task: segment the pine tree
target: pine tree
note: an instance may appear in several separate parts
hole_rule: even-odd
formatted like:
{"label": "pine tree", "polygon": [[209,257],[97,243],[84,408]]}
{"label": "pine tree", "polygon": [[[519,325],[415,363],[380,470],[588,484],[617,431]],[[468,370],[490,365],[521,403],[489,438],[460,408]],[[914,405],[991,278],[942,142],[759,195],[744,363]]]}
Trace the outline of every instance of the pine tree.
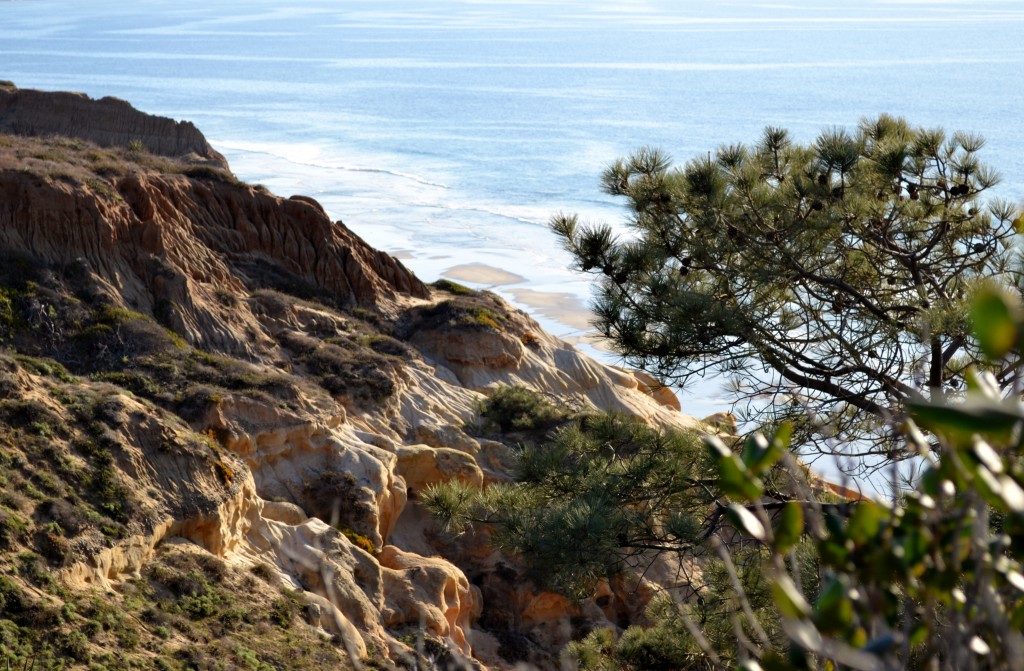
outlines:
{"label": "pine tree", "polygon": [[[609,225],[581,225],[575,216],[559,215],[551,222],[580,270],[600,277],[595,303],[597,329],[631,365],[681,387],[709,372],[730,375],[741,413],[760,425],[776,425],[784,419],[796,422],[798,444],[842,443],[848,453],[894,459],[902,456],[890,429],[905,417],[904,400],[922,396],[935,399],[962,388],[965,368],[980,357],[968,330],[967,304],[981,282],[1013,285],[1010,243],[1016,211],[1006,203],[979,204],[979,195],[997,183],[997,175],[977,159],[984,141],[975,135],[914,128],[901,119],[884,116],[862,122],[854,134],[837,128],[824,131],[810,146],[792,142],[784,129],[767,128],[756,146],[729,145],[674,170],[664,154],[646,147],[605,170],[604,190],[629,201],[631,236],[617,237]],[[996,372],[999,383],[1006,386],[1017,373],[1017,359]]]}

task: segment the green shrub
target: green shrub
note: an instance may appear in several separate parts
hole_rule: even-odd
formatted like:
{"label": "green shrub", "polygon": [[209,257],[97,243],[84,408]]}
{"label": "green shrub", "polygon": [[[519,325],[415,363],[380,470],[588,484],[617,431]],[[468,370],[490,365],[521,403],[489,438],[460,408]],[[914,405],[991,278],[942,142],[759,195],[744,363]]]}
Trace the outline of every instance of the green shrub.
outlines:
{"label": "green shrub", "polygon": [[56,430],[59,434],[64,434],[64,422],[42,401],[35,399],[0,400],[0,421],[14,427],[24,427],[29,428],[38,435]]}
{"label": "green shrub", "polygon": [[122,371],[110,371],[93,374],[92,379],[116,385],[138,396],[146,398],[153,398],[161,392],[161,387],[145,372],[137,370],[126,370]]}
{"label": "green shrub", "polygon": [[0,508],[0,550],[9,550],[16,544],[25,540],[29,527],[29,523],[15,512]]}
{"label": "green shrub", "polygon": [[89,640],[83,632],[79,631],[71,631],[62,635],[60,643],[62,651],[76,661],[84,664],[88,664],[92,657]]}
{"label": "green shrub", "polygon": [[191,422],[197,422],[205,418],[210,410],[222,404],[227,391],[223,389],[203,384],[188,385],[178,396],[175,409],[180,416]]}
{"label": "green shrub", "polygon": [[368,347],[379,354],[398,357],[406,357],[409,353],[408,347],[400,341],[385,335],[373,335],[365,338],[359,343]]}
{"label": "green shrub", "polygon": [[19,385],[14,375],[0,371],[0,400],[12,398],[16,395],[19,389]]}
{"label": "green shrub", "polygon": [[224,604],[224,599],[220,593],[211,591],[207,591],[199,594],[191,594],[181,597],[178,602],[178,606],[182,612],[186,614],[193,619],[201,619],[210,617],[218,614]]}
{"label": "green shrub", "polygon": [[456,295],[463,296],[476,296],[481,293],[463,285],[447,279],[440,279],[430,284],[433,288]]}
{"label": "green shrub", "polygon": [[[123,177],[127,173],[127,169],[122,165],[116,163],[103,161],[105,162],[98,162],[93,166],[93,170],[97,177],[106,179]],[[98,192],[96,188],[90,182],[90,188]],[[102,183],[102,180],[94,180],[94,183]],[[108,196],[105,192],[103,195]]]}
{"label": "green shrub", "polygon": [[128,523],[137,507],[137,503],[130,489],[124,485],[118,472],[111,464],[95,467],[89,476],[88,483],[89,491],[95,498],[97,509],[117,522]]}
{"label": "green shrub", "polygon": [[301,611],[302,605],[302,601],[301,592],[284,589],[282,589],[278,598],[273,601],[269,615],[269,619],[279,626],[286,629],[291,627],[292,623]]}
{"label": "green shrub", "polygon": [[74,376],[60,363],[57,360],[28,356],[21,354],[17,354],[14,358],[23,368],[37,375],[52,377],[62,382],[72,383],[76,381]]}
{"label": "green shrub", "polygon": [[523,431],[548,430],[558,423],[567,419],[569,413],[555,406],[542,395],[525,387],[513,386],[504,386],[497,389],[488,397],[479,402],[478,409],[484,422],[478,429],[485,431],[492,430],[503,433]]}
{"label": "green shrub", "polygon": [[85,184],[96,194],[106,200],[118,202],[122,198],[109,182],[99,177],[85,178]]}
{"label": "green shrub", "polygon": [[0,340],[9,337],[12,333],[15,327],[17,315],[15,305],[10,292],[7,288],[0,287]]}
{"label": "green shrub", "polygon": [[412,308],[405,313],[399,323],[398,330],[401,338],[407,339],[419,331],[441,329],[467,330],[471,331],[490,330],[504,331],[512,326],[511,317],[505,304],[495,296],[486,292],[481,292],[470,295],[458,294],[453,298],[442,301],[436,304]]}
{"label": "green shrub", "polygon": [[26,611],[30,607],[30,603],[20,587],[16,583],[6,576],[0,575],[0,612],[7,616],[18,615]]}
{"label": "green shrub", "polygon": [[358,401],[380,401],[394,394],[395,383],[388,371],[397,363],[371,351],[363,352],[349,352],[335,345],[324,344],[308,355],[304,360],[307,368],[312,374],[316,375],[321,386],[334,395],[350,397]]}
{"label": "green shrub", "polygon": [[55,584],[53,576],[46,564],[39,555],[32,552],[25,552],[18,555],[18,574],[26,578],[34,584],[45,589],[50,588]]}
{"label": "green shrub", "polygon": [[71,536],[77,535],[92,525],[87,509],[62,499],[51,498],[37,508],[37,514],[42,522],[48,519],[48,523],[57,525],[63,534]]}
{"label": "green shrub", "polygon": [[360,533],[348,526],[344,525],[339,525],[338,529],[348,540],[361,549],[374,556],[378,555],[380,551],[375,545],[369,536]]}
{"label": "green shrub", "polygon": [[313,477],[306,480],[299,500],[300,506],[310,514],[338,527],[357,524],[362,513],[358,491],[359,487],[353,474],[325,467]]}
{"label": "green shrub", "polygon": [[200,165],[186,168],[182,170],[182,174],[192,179],[197,180],[214,182],[226,184],[238,184],[238,180],[228,173],[212,166],[205,166]]}
{"label": "green shrub", "polygon": [[378,328],[383,327],[383,322],[379,314],[371,310],[359,307],[351,309],[351,314],[356,318],[373,326]]}
{"label": "green shrub", "polygon": [[270,583],[275,579],[275,572],[272,566],[264,562],[259,562],[252,567],[251,570],[253,574],[265,582]]}

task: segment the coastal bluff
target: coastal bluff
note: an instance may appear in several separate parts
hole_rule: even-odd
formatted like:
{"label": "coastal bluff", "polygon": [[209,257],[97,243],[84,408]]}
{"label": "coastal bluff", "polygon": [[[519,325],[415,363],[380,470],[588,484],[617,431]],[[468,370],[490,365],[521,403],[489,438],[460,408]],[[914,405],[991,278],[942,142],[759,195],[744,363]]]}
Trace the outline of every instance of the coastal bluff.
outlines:
{"label": "coastal bluff", "polygon": [[137,141],[148,151],[162,156],[175,157],[228,169],[226,159],[211,147],[204,136],[192,123],[143,113],[133,107],[126,101],[113,97],[93,99],[83,93],[67,92],[47,92],[30,89],[19,89],[12,82],[0,81],[0,133],[34,137],[51,135],[80,138],[104,147],[126,147]]}
{"label": "coastal bluff", "polygon": [[480,488],[513,481],[522,435],[485,429],[480,422],[481,403],[509,385],[524,388],[565,408],[626,413],[663,428],[706,429],[650,378],[601,364],[544,331],[532,318],[493,295],[448,282],[426,283],[304,196],[283,198],[238,181],[193,125],[144,114],[123,101],[0,87],[0,464],[0,562],[11,568],[0,581],[0,598],[15,631],[13,654],[84,669],[94,662],[145,668],[210,668],[227,662],[242,668],[421,668],[416,660],[429,657],[437,669],[558,668],[563,646],[592,629],[642,623],[645,605],[683,572],[663,559],[578,603],[536,587],[519,560],[494,550],[484,530],[456,537],[444,533],[417,501],[425,487],[452,479]]}

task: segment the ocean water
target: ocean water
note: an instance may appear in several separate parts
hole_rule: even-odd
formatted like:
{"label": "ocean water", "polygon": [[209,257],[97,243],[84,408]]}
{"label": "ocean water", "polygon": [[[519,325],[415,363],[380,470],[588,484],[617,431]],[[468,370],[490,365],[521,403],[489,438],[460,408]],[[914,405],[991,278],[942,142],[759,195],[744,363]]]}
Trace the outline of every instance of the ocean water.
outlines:
{"label": "ocean water", "polygon": [[[576,212],[589,221],[623,222],[625,214],[615,201],[598,191],[603,166],[643,145],[660,146],[681,162],[726,143],[755,141],[765,124],[786,126],[800,140],[811,140],[824,126],[850,126],[881,111],[905,116],[915,124],[978,131],[990,141],[983,157],[1005,177],[995,196],[1020,202],[1024,195],[1024,1],[901,0],[695,3],[676,0],[304,0],[200,1],[0,0],[0,77],[25,88],[73,90],[125,98],[142,110],[195,122],[241,177],[282,195],[311,194],[372,244],[394,253],[428,282],[468,264],[482,263],[510,274],[489,287],[530,312],[551,332],[573,339],[586,333],[589,280],[567,269],[568,259],[545,224],[556,211]],[[680,391],[686,411],[699,417],[728,407],[717,380]]]}

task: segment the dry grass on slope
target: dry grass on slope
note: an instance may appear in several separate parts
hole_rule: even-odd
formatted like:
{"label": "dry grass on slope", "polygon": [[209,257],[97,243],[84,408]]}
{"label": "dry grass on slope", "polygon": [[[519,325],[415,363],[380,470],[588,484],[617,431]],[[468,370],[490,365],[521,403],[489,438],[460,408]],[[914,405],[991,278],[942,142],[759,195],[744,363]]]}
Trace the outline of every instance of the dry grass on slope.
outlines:
{"label": "dry grass on slope", "polygon": [[193,178],[232,183],[239,183],[230,173],[213,167],[199,165],[150,153],[141,142],[135,141],[125,148],[101,147],[86,140],[58,136],[40,137],[27,137],[0,133],[0,171],[17,171],[51,181],[87,187],[95,194],[108,199],[120,198],[114,185],[115,180],[133,173],[182,174]]}
{"label": "dry grass on slope", "polygon": [[304,624],[300,597],[274,583],[273,571],[235,569],[194,545],[163,544],[138,577],[122,579],[113,590],[70,588],[61,572],[132,539],[153,533],[154,525],[169,517],[179,520],[209,514],[238,488],[241,464],[206,437],[188,430],[180,421],[116,387],[73,376],[56,362],[0,353],[0,659],[15,668],[118,669],[296,669],[349,668],[343,650]]}

